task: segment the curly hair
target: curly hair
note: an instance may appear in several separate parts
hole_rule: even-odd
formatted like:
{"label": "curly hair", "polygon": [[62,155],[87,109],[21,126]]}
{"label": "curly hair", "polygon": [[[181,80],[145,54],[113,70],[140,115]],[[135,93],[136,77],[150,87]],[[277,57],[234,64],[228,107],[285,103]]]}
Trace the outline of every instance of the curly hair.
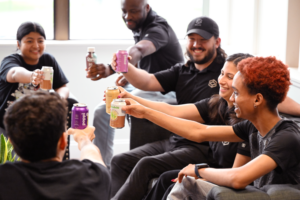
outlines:
{"label": "curly hair", "polygon": [[9,106],[4,117],[4,124],[8,135],[14,147],[15,152],[23,159],[33,162],[52,158],[56,156],[57,150],[57,144],[61,136],[66,130],[67,102],[56,93],[40,92],[34,92],[22,97]]}
{"label": "curly hair", "polygon": [[279,59],[278,61],[275,57],[269,56],[271,57],[258,57],[248,58],[241,61],[238,65],[238,69],[242,75],[244,83],[247,87],[250,94],[254,94],[261,93],[266,100],[269,109],[272,110],[276,108],[278,104],[282,102],[285,98],[291,84],[290,79],[290,74],[287,65],[283,64]]}

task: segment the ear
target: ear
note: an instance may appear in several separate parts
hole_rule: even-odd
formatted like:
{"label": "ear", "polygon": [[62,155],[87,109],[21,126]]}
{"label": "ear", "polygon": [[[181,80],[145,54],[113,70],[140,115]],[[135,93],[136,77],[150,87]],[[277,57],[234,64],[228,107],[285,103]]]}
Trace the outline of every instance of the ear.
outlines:
{"label": "ear", "polygon": [[21,45],[19,41],[17,41],[17,48],[20,49],[20,45]]}
{"label": "ear", "polygon": [[146,4],[146,8],[147,14],[150,10],[150,5],[148,4]]}
{"label": "ear", "polygon": [[63,150],[67,147],[68,143],[68,136],[67,132],[64,132],[61,136],[59,140],[59,149]]}
{"label": "ear", "polygon": [[221,38],[217,38],[216,41],[215,45],[216,43],[216,49],[220,46],[221,40]]}
{"label": "ear", "polygon": [[255,96],[255,98],[254,107],[258,107],[258,106],[262,105],[262,104],[264,100],[264,98],[262,94],[261,93],[257,93]]}

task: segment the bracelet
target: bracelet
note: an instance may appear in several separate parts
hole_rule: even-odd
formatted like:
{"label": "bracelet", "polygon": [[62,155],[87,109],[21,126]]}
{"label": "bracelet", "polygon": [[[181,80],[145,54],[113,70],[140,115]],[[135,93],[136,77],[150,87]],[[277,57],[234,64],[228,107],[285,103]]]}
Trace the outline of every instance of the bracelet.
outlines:
{"label": "bracelet", "polygon": [[113,73],[113,74],[116,73],[112,67],[111,64],[108,64],[108,65],[110,69]]}

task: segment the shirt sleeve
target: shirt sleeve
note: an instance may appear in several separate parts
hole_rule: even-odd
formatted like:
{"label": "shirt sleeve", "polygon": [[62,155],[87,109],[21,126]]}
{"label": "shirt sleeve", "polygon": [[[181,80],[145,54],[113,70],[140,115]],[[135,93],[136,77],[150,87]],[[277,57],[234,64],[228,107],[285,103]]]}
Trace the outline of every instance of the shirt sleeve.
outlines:
{"label": "shirt sleeve", "polygon": [[53,89],[57,89],[61,87],[69,82],[60,66],[56,60],[52,55],[48,54],[47,59],[49,59],[52,64],[52,65],[49,66],[53,66],[54,73],[53,84]]}
{"label": "shirt sleeve", "polygon": [[5,57],[2,62],[1,64],[0,71],[0,78],[1,82],[7,82],[6,78],[7,74],[11,68],[16,67],[18,67],[22,65],[19,60],[15,57],[11,55],[6,57]]}
{"label": "shirt sleeve", "polygon": [[300,144],[299,129],[295,127],[296,125],[295,126],[291,126],[286,128],[283,130],[281,130],[273,136],[265,148],[262,153],[270,157],[276,162],[278,166],[276,170],[280,172],[285,171],[292,167],[297,165],[299,161]]}
{"label": "shirt sleeve", "polygon": [[171,67],[171,68],[166,70],[160,71],[154,74],[154,75],[164,90],[164,94],[165,94],[171,91],[176,91],[176,87],[178,80],[179,70],[180,66],[179,65],[181,64],[176,64],[176,65]]}
{"label": "shirt sleeve", "polygon": [[242,139],[243,140],[249,142],[249,134],[254,130],[252,130],[254,126],[253,126],[251,122],[247,120],[245,120],[243,121],[238,123],[234,125],[233,124],[233,129],[236,135]]}
{"label": "shirt sleeve", "polygon": [[210,120],[209,115],[209,107],[208,105],[210,98],[205,98],[207,99],[204,99],[195,103],[195,105],[197,108],[200,115],[203,120],[204,120],[205,124],[209,124]]}
{"label": "shirt sleeve", "polygon": [[159,26],[155,26],[150,28],[149,28],[144,36],[141,40],[147,40],[152,42],[156,48],[156,51],[168,44],[169,36],[167,31],[166,28]]}
{"label": "shirt sleeve", "polygon": [[245,156],[251,157],[250,147],[249,142],[245,141],[244,142],[240,142],[238,145],[237,153],[238,153]]}

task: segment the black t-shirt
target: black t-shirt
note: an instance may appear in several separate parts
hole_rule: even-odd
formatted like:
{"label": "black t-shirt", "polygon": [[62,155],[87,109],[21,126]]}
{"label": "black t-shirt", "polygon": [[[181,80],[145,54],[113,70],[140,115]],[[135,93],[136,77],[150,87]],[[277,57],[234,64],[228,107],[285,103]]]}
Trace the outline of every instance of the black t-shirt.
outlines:
{"label": "black t-shirt", "polygon": [[[169,69],[162,71],[158,72],[154,74],[157,79],[166,93],[171,91],[175,91],[178,104],[194,103],[203,99],[210,98],[213,94],[218,94],[219,90],[218,77],[220,74],[225,61],[225,58],[220,61],[217,57],[209,66],[201,71],[198,70],[193,63],[190,63],[188,67],[183,64],[177,64]],[[186,139],[177,135],[173,135],[170,139],[170,142],[176,145],[183,145],[187,144],[192,145],[197,147],[200,144]]]}
{"label": "black t-shirt", "polygon": [[6,77],[9,70],[14,67],[23,67],[29,71],[33,71],[37,69],[41,69],[44,66],[48,66],[53,67],[54,74],[53,81],[53,89],[57,89],[68,83],[67,79],[61,68],[53,56],[47,53],[45,53],[41,56],[37,65],[30,65],[26,64],[22,56],[16,53],[11,55],[4,58],[1,64],[0,71],[0,127],[4,127],[3,124],[3,119],[5,111],[9,104],[10,104],[24,94],[28,93],[30,91],[36,90],[31,84],[15,83],[11,83],[7,82]]}
{"label": "black t-shirt", "polygon": [[169,68],[177,63],[181,63],[185,61],[184,60],[182,50],[176,35],[171,27],[164,18],[158,16],[151,8],[146,19],[141,28],[141,32],[133,32],[135,41],[137,43],[142,40],[148,40],[152,42],[156,48],[156,52],[142,58],[138,64],[138,67],[145,70],[150,73],[158,72]]}
{"label": "black t-shirt", "polygon": [[77,161],[79,160],[68,160],[70,161],[58,162],[47,162],[27,163],[19,162],[0,165],[0,200],[24,199],[37,200],[55,199],[70,200],[79,199],[100,200],[110,199],[110,190],[111,180],[109,171],[102,165],[98,163],[95,163],[89,160]]}
{"label": "black t-shirt", "polygon": [[194,103],[203,99],[208,98],[215,94],[218,94],[219,90],[218,77],[220,74],[225,61],[219,62],[215,59],[208,67],[200,71],[195,67],[194,63],[190,63],[188,67],[183,64],[177,64],[167,70],[162,71],[154,74],[160,84],[166,93],[171,91],[175,91],[178,104]]}
{"label": "black t-shirt", "polygon": [[[236,143],[225,141],[221,141],[223,142],[209,142],[209,145],[212,150],[214,159],[217,163],[217,166],[221,168],[231,168],[233,165],[235,159],[236,153],[250,157],[250,148],[249,143],[245,141],[245,142]],[[214,124],[212,119],[209,116],[209,104],[210,98],[208,98],[200,101],[196,103],[195,104],[202,118],[205,122],[206,124],[213,125],[226,125],[224,124]]]}
{"label": "black t-shirt", "polygon": [[233,129],[236,135],[242,139],[249,142],[251,150],[251,158],[253,159],[262,154],[264,154],[272,158],[278,165],[276,169],[265,175],[259,178],[254,181],[254,186],[259,188],[265,185],[274,184],[300,184],[300,128],[293,121],[285,119],[281,119],[263,138],[261,135],[252,123],[248,121],[244,121],[234,125]]}

